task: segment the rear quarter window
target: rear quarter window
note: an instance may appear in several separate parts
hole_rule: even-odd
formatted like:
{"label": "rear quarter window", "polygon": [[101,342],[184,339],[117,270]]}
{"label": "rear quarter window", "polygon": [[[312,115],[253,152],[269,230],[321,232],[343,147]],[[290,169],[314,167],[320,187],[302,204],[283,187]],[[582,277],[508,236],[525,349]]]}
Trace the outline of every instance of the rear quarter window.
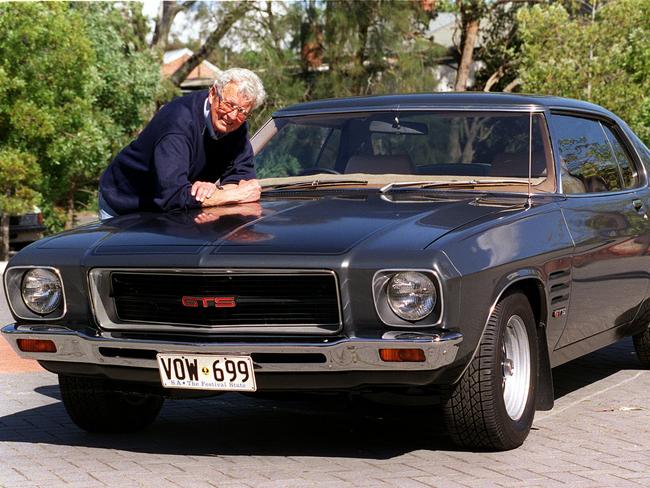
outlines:
{"label": "rear quarter window", "polygon": [[632,188],[637,187],[639,182],[638,175],[633,162],[619,135],[615,132],[614,128],[601,123],[601,124],[613,151],[616,161],[620,169],[622,181],[625,188]]}
{"label": "rear quarter window", "polygon": [[633,133],[631,138],[634,145],[645,168],[646,173],[650,172],[650,149],[640,140],[637,135]]}

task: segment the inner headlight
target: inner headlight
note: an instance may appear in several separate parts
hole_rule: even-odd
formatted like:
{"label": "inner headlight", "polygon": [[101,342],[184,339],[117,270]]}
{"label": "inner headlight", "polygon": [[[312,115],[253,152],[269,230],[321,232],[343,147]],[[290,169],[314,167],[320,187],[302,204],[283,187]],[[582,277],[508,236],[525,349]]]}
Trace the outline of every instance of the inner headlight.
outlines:
{"label": "inner headlight", "polygon": [[437,294],[435,287],[431,279],[422,273],[411,271],[396,273],[390,280],[387,285],[387,300],[390,307],[394,313],[404,320],[413,321],[421,320],[427,316],[433,311],[436,304]]}
{"label": "inner headlight", "polygon": [[40,315],[45,315],[50,313],[58,308],[61,302],[62,296],[62,287],[61,282],[57,275],[52,271],[45,269],[36,268],[25,273],[22,281],[21,292],[23,300],[26,306],[33,312]]}

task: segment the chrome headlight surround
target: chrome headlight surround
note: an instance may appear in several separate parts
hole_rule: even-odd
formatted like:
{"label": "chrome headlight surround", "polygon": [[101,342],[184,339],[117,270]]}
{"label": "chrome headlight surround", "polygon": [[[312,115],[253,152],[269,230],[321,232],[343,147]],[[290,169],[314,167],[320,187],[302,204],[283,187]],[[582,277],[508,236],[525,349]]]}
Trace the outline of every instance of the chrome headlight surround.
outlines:
{"label": "chrome headlight surround", "polygon": [[436,272],[431,269],[385,269],[376,272],[373,278],[373,297],[376,310],[380,318],[386,325],[404,327],[423,327],[437,325],[441,322],[443,307],[442,291],[439,278]]}
{"label": "chrome headlight surround", "polygon": [[[13,313],[20,319],[45,321],[58,320],[66,314],[66,303],[65,292],[62,278],[58,269],[50,266],[14,266],[7,268],[4,274],[5,291],[8,303]],[[34,293],[42,293],[45,302],[50,302],[48,307],[42,308],[38,307],[38,299]],[[30,297],[35,299],[28,305]]]}

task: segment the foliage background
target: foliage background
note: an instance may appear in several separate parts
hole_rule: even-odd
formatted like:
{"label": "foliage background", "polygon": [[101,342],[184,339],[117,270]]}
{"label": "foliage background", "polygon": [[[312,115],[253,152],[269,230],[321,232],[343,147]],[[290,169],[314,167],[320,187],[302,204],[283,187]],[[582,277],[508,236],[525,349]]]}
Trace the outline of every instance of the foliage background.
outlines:
{"label": "foliage background", "polygon": [[571,15],[570,11],[561,5],[537,5],[520,11],[518,17],[522,40],[519,71],[525,90],[529,92],[555,95],[587,100],[604,106],[624,119],[647,144],[650,139],[650,2],[646,0],[619,0],[605,3],[589,16]]}
{"label": "foliage background", "polygon": [[[49,3],[2,3],[0,7],[0,155],[11,155],[0,167],[0,179],[4,193],[3,211],[10,213],[24,212],[40,200],[49,226],[53,229],[61,228],[67,219],[70,224],[75,209],[89,205],[94,201],[98,176],[115,152],[132,138],[152,114],[160,80],[159,61],[147,48],[143,49],[134,43],[133,25],[128,12],[108,3]],[[32,198],[24,198],[26,187],[33,191]],[[25,175],[17,180],[14,173]]]}

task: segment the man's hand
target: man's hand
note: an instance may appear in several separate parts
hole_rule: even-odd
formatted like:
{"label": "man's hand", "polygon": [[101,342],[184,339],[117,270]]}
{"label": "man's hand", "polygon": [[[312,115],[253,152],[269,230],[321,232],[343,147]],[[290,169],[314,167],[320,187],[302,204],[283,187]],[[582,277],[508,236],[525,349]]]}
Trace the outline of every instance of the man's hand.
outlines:
{"label": "man's hand", "polygon": [[258,180],[241,180],[236,184],[228,184],[224,186],[222,190],[215,190],[210,197],[207,197],[201,202],[203,207],[217,206],[224,205],[256,202],[260,199],[261,193],[261,187]]}
{"label": "man's hand", "polygon": [[259,184],[258,180],[254,179],[255,180],[240,180],[238,186],[236,190],[239,194],[239,199],[238,203],[250,203],[259,201],[261,194],[261,187]]}
{"label": "man's hand", "polygon": [[191,195],[195,197],[197,201],[202,202],[211,197],[217,189],[217,185],[215,183],[207,182],[197,181],[192,184],[191,191]]}

